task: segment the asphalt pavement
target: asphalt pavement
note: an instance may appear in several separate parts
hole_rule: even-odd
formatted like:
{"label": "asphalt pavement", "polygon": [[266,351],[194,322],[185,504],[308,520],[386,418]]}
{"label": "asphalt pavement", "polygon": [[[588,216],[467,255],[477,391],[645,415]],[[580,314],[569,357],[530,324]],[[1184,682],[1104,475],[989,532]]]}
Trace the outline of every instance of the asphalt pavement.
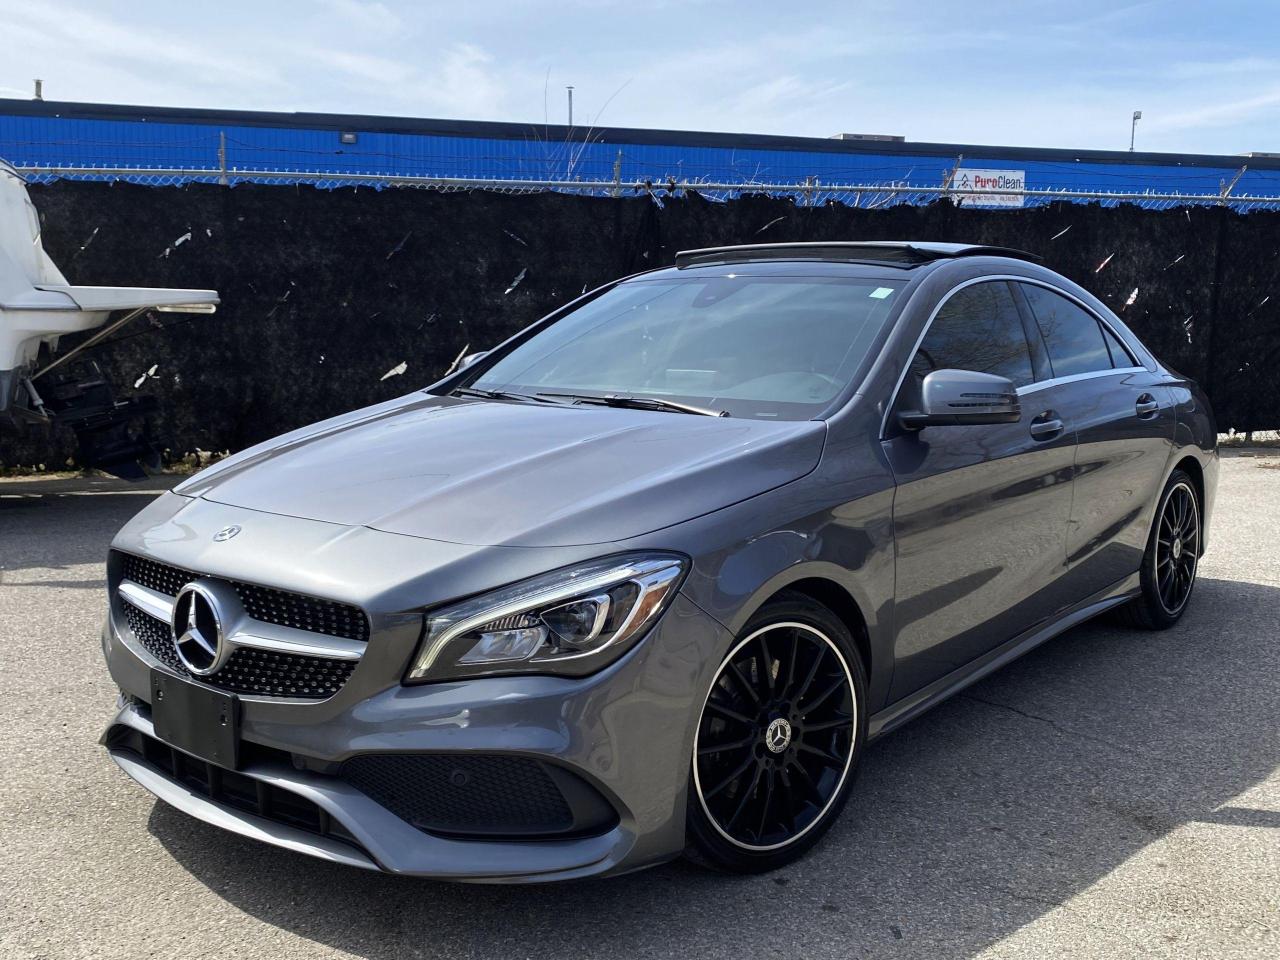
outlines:
{"label": "asphalt pavement", "polygon": [[1225,457],[1218,506],[1192,606],[1180,626],[1165,633],[1134,632],[1100,621],[1067,633],[868,749],[853,801],[825,841],[801,862],[770,876],[727,878],[679,862],[618,879],[536,887],[470,887],[378,875],[317,861],[221,832],[158,803],[119,772],[96,743],[116,697],[98,648],[106,546],[115,530],[165,485],[78,480],[0,482],[0,957],[373,958],[811,958],[1280,957],[1280,457]]}

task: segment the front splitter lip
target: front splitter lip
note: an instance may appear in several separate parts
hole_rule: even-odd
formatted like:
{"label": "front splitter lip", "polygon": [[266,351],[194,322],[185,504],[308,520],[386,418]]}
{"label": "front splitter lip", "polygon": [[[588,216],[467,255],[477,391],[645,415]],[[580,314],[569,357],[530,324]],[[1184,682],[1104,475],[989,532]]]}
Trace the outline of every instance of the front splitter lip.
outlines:
{"label": "front splitter lip", "polygon": [[[159,799],[197,819],[233,833],[327,861],[390,873],[474,883],[534,883],[593,876],[616,870],[634,845],[636,836],[622,824],[605,834],[588,838],[518,842],[460,841],[433,836],[418,830],[340,780],[266,761],[249,765],[237,772],[293,793],[320,806],[358,841],[363,850],[338,840],[321,837],[281,823],[231,808],[189,789],[132,752],[107,747],[111,758],[125,773]],[[150,719],[131,704],[123,707],[111,725],[130,726],[147,736],[157,739]]]}

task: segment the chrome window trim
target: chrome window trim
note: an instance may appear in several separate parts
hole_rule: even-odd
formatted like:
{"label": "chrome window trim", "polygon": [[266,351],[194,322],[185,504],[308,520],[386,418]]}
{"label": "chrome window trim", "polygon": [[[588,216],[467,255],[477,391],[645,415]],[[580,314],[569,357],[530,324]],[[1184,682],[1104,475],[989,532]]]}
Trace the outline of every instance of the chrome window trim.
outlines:
{"label": "chrome window trim", "polygon": [[[889,418],[894,408],[912,360],[922,345],[937,315],[953,296],[970,286],[981,283],[998,281],[1027,283],[1043,287],[1070,300],[1103,325],[1135,356],[1139,353],[1111,324],[1097,314],[1091,307],[1069,292],[1041,279],[1005,274],[993,274],[970,279],[962,282],[949,290],[930,313],[921,332],[915,341],[900,372],[883,413],[879,437],[881,441],[887,439]],[[1085,379],[1116,374],[1140,372],[1149,372],[1152,368],[1145,366],[1123,368],[1113,368],[1103,371],[1095,371],[1038,381],[1016,389],[1019,396],[1037,389]]]}
{"label": "chrome window trim", "polygon": [[[1008,277],[1007,279],[1022,283],[1026,283],[1042,287],[1067,299],[1075,304],[1109,331],[1121,345],[1125,348],[1131,359],[1138,359],[1138,352],[1106,319],[1102,317],[1087,304],[1068,292],[1046,281],[1029,278]],[[1113,371],[1136,369],[1149,370],[1148,366],[1133,368],[1112,368]]]}
{"label": "chrome window trim", "polygon": [[1128,367],[1126,368],[1111,368],[1106,370],[1094,371],[1037,381],[1022,387],[1017,388],[1017,395],[1022,396],[1036,392],[1041,389],[1065,384],[1117,375],[1149,372],[1143,367]]}
{"label": "chrome window trim", "polygon": [[[291,627],[258,621],[250,617],[240,608],[229,612],[225,641],[232,652],[241,646],[283,653],[348,661],[360,661],[367,646],[364,642],[317,634]],[[129,580],[123,580],[116,589],[119,598],[147,614],[168,624],[172,623],[174,599]]]}

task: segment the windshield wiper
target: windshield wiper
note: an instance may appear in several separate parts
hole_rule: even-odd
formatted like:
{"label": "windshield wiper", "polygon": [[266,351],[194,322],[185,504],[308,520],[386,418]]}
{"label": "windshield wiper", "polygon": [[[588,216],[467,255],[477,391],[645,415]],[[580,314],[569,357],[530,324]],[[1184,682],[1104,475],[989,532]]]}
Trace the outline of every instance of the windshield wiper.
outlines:
{"label": "windshield wiper", "polygon": [[459,387],[449,392],[448,396],[472,397],[477,398],[514,400],[522,402],[531,402],[550,403],[555,401],[544,399],[540,396],[534,396],[511,392],[470,387]]}
{"label": "windshield wiper", "polygon": [[556,397],[570,399],[576,403],[591,404],[622,408],[657,410],[716,417],[728,417],[732,415],[727,411],[711,409],[653,397],[641,397],[610,395],[603,396],[550,392],[541,392],[536,396],[548,398]]}

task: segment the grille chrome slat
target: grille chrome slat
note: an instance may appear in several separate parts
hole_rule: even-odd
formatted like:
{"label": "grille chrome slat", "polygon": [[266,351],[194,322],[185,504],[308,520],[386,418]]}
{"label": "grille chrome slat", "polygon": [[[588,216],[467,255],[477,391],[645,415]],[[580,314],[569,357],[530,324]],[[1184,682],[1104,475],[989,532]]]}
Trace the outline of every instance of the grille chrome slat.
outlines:
{"label": "grille chrome slat", "polygon": [[197,678],[202,682],[240,694],[316,700],[331,697],[341,689],[367,649],[368,619],[360,608],[308,596],[212,577],[123,553],[123,578],[116,587],[128,627],[139,644],[155,659],[180,675],[191,676],[174,647],[171,626],[176,595],[189,583],[202,581],[208,586],[224,585],[225,606],[224,641],[230,651],[225,663],[215,673]]}
{"label": "grille chrome slat", "polygon": [[[234,580],[227,578],[248,615],[258,621],[366,643],[369,636],[369,620],[358,606]],[[185,584],[204,578],[202,574],[130,554],[121,554],[123,561],[123,578],[173,599]]]}
{"label": "grille chrome slat", "polygon": [[170,624],[172,617],[173,599],[157,591],[127,580],[120,583],[116,591],[120,598],[152,617]]}
{"label": "grille chrome slat", "polygon": [[[353,672],[358,661],[304,656],[242,646],[232,653],[226,664],[214,674],[197,678],[200,682],[243,695],[316,700],[327,699],[339,691]],[[124,606],[128,626],[141,646],[155,659],[181,676],[192,676],[178,657],[171,638],[170,625],[153,617],[127,602]]]}
{"label": "grille chrome slat", "polygon": [[[256,620],[246,616],[229,625],[226,640],[233,648],[248,647],[284,653],[343,660],[358,660],[363,656],[365,644],[339,637],[322,636],[294,628]],[[167,623],[171,623],[173,604],[171,598],[125,579],[117,589],[118,596],[150,616]]]}

